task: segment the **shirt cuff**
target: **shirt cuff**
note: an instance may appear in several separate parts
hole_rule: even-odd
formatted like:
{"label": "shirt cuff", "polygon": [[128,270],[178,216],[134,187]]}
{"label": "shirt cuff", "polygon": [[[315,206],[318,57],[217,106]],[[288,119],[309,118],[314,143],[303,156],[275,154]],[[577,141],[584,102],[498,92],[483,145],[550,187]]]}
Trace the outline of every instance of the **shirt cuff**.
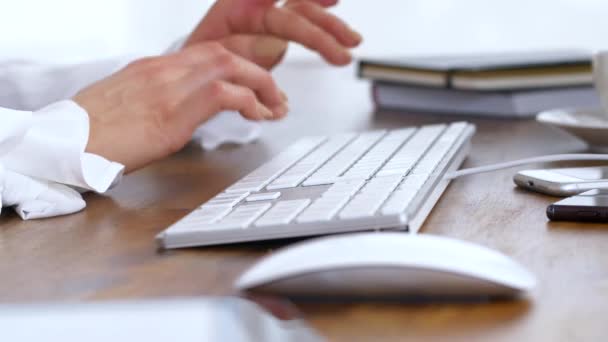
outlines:
{"label": "shirt cuff", "polygon": [[13,207],[18,215],[24,220],[44,218],[75,213],[85,208],[86,204],[79,193],[72,188],[62,184],[36,179],[7,170],[2,170],[2,165],[0,165],[0,207],[5,206]]}
{"label": "shirt cuff", "polygon": [[110,161],[100,156],[85,152],[88,141],[89,131],[89,120],[87,112],[73,101],[67,100],[52,104],[38,111],[33,113],[30,128],[20,142],[6,154],[0,157],[0,161],[6,168],[24,175],[40,179],[64,184],[101,193],[105,192],[119,181],[124,171],[124,165]]}

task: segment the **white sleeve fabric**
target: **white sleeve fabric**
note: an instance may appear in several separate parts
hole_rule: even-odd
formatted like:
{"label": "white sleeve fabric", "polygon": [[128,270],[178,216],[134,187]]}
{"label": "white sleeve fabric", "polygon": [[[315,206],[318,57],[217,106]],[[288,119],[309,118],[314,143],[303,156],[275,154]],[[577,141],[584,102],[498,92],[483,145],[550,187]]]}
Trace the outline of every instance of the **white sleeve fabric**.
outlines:
{"label": "white sleeve fabric", "polygon": [[[143,57],[140,53],[101,60],[88,61],[77,64],[54,64],[42,63],[31,60],[20,59],[0,61],[0,107],[22,110],[36,110],[55,102],[71,98],[80,90],[120,70],[130,62]],[[168,48],[165,54],[178,51],[186,41],[186,37],[179,39]]]}
{"label": "white sleeve fabric", "polygon": [[73,188],[104,192],[118,183],[125,167],[96,155],[84,152],[88,141],[89,121],[87,112],[72,101],[66,100],[72,97],[81,89],[117,71],[135,58],[117,58],[74,65],[50,65],[21,60],[3,61],[0,65],[0,207],[12,207],[23,220],[50,217],[69,214],[82,210],[86,205],[80,193]]}
{"label": "white sleeve fabric", "polygon": [[[124,169],[123,165],[109,161],[97,155],[85,152],[89,134],[89,118],[87,112],[73,101],[62,101],[50,105],[38,111],[31,113],[31,122],[28,131],[22,135],[20,143],[0,157],[0,163],[4,164],[6,168],[24,175],[41,179],[73,186],[102,193],[108,190]],[[5,117],[7,109],[3,109],[0,113],[0,117]]]}
{"label": "white sleeve fabric", "polygon": [[60,101],[35,112],[13,110],[0,108],[0,180],[0,199],[2,206],[15,206],[19,215],[24,219],[40,218],[73,213],[84,208],[85,204],[79,193],[67,185],[86,190],[104,192],[119,181],[124,169],[123,165],[109,161],[99,156],[84,152],[88,141],[89,121],[87,113],[73,101]]}
{"label": "white sleeve fabric", "polygon": [[55,102],[71,98],[80,90],[93,83],[117,71],[137,57],[124,57],[90,62],[73,65],[51,65],[22,60],[2,61],[0,65],[0,107],[31,111],[36,110]]}
{"label": "white sleeve fabric", "polygon": [[85,208],[86,204],[79,193],[75,190],[65,185],[28,177],[8,170],[0,170],[0,211],[3,207],[13,207],[19,216],[24,220],[44,218],[75,213]]}

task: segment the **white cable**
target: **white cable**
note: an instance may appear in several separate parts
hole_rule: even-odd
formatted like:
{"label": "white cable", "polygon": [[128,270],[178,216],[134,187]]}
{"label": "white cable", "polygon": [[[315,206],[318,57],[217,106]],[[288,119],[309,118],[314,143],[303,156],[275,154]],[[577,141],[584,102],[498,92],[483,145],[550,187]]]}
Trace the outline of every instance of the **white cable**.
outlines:
{"label": "white cable", "polygon": [[465,169],[448,173],[443,177],[446,179],[453,179],[474,174],[490,172],[502,169],[505,169],[528,164],[565,161],[608,161],[608,154],[559,154],[557,155],[551,155],[528,158],[501,163]]}

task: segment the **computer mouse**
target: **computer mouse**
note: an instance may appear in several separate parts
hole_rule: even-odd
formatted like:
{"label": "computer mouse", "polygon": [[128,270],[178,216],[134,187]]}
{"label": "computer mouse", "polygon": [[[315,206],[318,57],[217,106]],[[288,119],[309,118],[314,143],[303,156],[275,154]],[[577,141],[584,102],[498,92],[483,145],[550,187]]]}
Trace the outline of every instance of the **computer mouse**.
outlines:
{"label": "computer mouse", "polygon": [[283,248],[264,258],[249,269],[235,282],[235,288],[242,292],[262,293],[292,297],[401,297],[420,296],[465,297],[514,297],[533,289],[536,283],[535,277],[523,267],[505,255],[485,247],[456,239],[422,234],[418,235],[403,233],[374,232],[332,236],[305,241]]}

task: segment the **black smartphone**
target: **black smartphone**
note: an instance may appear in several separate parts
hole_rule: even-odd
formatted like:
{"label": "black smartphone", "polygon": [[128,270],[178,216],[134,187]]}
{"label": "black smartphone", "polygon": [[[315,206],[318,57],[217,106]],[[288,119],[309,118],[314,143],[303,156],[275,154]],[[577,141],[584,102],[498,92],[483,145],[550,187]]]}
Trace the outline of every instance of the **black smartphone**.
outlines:
{"label": "black smartphone", "polygon": [[598,222],[608,222],[608,190],[601,190],[597,189],[588,191],[576,196],[570,197],[550,205],[547,209],[547,215],[550,220],[573,221]]}

